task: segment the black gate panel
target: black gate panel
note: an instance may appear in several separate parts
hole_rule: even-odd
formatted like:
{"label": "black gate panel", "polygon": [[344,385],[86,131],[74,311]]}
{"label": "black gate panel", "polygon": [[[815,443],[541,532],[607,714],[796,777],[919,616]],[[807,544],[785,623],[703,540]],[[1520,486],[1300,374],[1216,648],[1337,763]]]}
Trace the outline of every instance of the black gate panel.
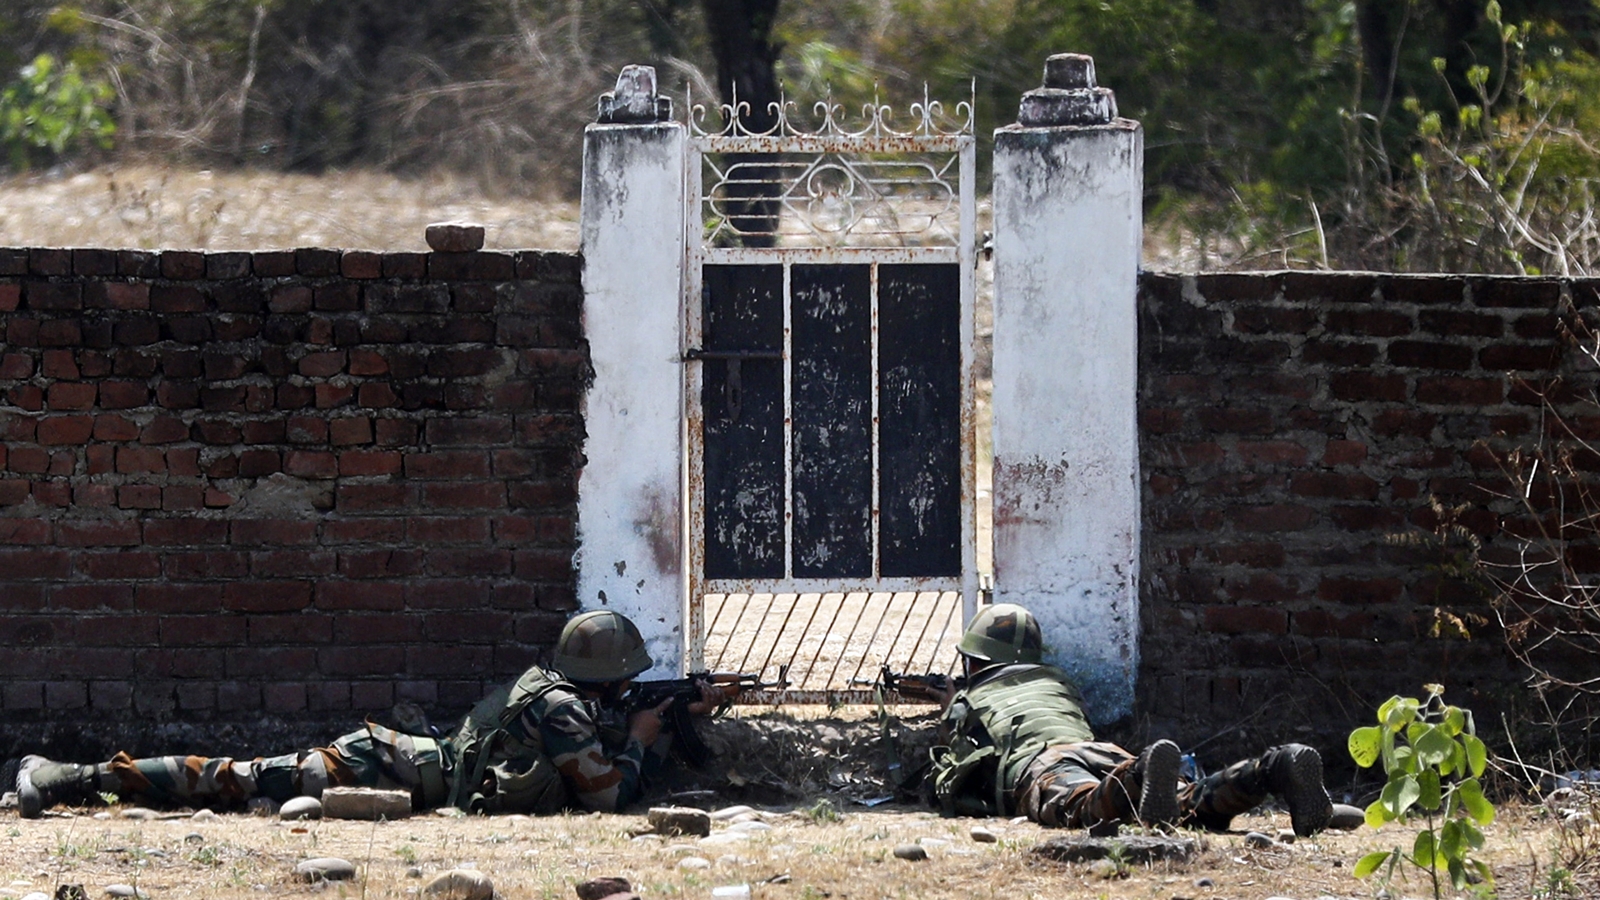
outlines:
{"label": "black gate panel", "polygon": [[791,268],[792,435],[793,451],[792,484],[794,515],[792,531],[793,573],[796,577],[872,577],[871,523],[872,495],[872,371],[870,269],[868,265],[796,265]]}
{"label": "black gate panel", "polygon": [[960,295],[959,266],[952,264],[907,264],[879,266],[879,569],[884,577],[955,576],[961,574],[961,470]]}
{"label": "black gate panel", "polygon": [[705,575],[711,578],[779,578],[784,576],[784,471],[783,270],[781,265],[708,265],[703,267],[703,352],[702,410],[704,415]]}

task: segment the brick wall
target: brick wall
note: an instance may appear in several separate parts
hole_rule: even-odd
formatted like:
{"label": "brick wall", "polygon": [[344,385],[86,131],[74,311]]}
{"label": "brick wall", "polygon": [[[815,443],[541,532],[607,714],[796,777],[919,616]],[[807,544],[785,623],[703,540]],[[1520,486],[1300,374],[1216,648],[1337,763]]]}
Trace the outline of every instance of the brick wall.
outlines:
{"label": "brick wall", "polygon": [[232,748],[279,749],[286,736],[323,739],[402,699],[439,711],[462,711],[490,684],[520,672],[555,636],[572,606],[575,485],[582,431],[577,402],[589,367],[580,324],[580,262],[574,255],[550,253],[382,254],[323,250],[223,253],[0,249],[0,757],[15,748],[94,755],[122,743],[168,750],[173,730],[227,722]]}
{"label": "brick wall", "polygon": [[1486,556],[1503,555],[1514,545],[1504,528],[1521,510],[1492,496],[1508,484],[1490,449],[1532,443],[1541,424],[1539,398],[1516,382],[1577,373],[1576,353],[1558,341],[1558,309],[1565,296],[1580,307],[1594,306],[1595,284],[1560,280],[1279,273],[1190,277],[1147,274],[1141,281],[1140,389],[1144,494],[1143,664],[1139,699],[1144,721],[1191,744],[1220,734],[1206,749],[1215,760],[1283,738],[1313,739],[1334,749],[1392,693],[1416,696],[1424,682],[1444,683],[1450,700],[1475,708],[1486,725],[1521,696],[1519,671],[1490,627],[1478,627],[1470,640],[1429,637],[1435,607],[1487,614],[1484,596],[1440,567],[1448,553],[1420,537],[1433,534],[1440,519],[1429,502],[1466,507],[1457,520],[1482,539]]}

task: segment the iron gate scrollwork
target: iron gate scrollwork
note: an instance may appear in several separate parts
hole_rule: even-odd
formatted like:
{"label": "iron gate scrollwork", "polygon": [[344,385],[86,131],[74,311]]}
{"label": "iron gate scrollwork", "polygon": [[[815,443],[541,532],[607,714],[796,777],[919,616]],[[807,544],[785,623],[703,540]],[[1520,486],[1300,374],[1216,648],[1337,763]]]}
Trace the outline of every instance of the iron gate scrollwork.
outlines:
{"label": "iron gate scrollwork", "polygon": [[[969,101],[956,105],[961,121],[949,127],[940,104],[925,99],[912,107],[912,129],[894,130],[888,107],[870,103],[852,129],[832,102],[817,103],[810,128],[798,122],[794,103],[779,103],[773,128],[754,134],[742,126],[740,103],[721,106],[722,128],[705,130],[706,109],[690,102],[689,251],[685,321],[689,459],[689,668],[788,665],[796,694],[846,700],[879,665],[924,671],[949,668],[961,624],[975,602],[972,401],[972,334],[974,233],[972,109]],[[775,217],[749,215],[751,196],[769,197]]]}

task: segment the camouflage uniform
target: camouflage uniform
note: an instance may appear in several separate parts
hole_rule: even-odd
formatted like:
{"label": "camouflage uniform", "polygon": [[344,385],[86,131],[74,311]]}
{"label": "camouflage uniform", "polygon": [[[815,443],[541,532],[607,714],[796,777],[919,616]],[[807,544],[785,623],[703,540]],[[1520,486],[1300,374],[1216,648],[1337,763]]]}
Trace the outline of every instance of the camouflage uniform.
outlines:
{"label": "camouflage uniform", "polygon": [[[404,734],[373,724],[337,739],[332,745],[280,756],[243,761],[225,757],[175,756],[135,759],[122,752],[95,768],[100,790],[145,802],[197,806],[235,806],[260,795],[281,802],[296,796],[319,796],[327,787],[358,786],[411,790],[417,809],[440,806],[454,795],[463,809],[491,812],[547,812],[573,805],[592,810],[615,811],[640,797],[646,776],[661,764],[664,746],[649,750],[638,741],[619,734],[601,734],[596,707],[556,673],[534,667],[511,685],[496,692],[475,710],[508,711],[504,723],[482,743],[473,747],[463,731],[445,742]],[[516,794],[505,790],[508,782],[538,770],[551,765],[560,777],[546,780],[555,788]],[[470,751],[480,781],[447,793],[465,776],[462,754]]]}

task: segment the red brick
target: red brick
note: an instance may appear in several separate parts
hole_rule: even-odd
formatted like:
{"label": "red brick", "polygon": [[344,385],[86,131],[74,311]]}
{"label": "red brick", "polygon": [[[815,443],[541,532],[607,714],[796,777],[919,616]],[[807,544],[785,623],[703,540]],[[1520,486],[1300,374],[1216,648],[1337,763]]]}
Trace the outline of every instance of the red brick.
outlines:
{"label": "red brick", "polygon": [[190,511],[202,509],[204,505],[204,488],[197,485],[173,485],[162,488],[162,509],[168,511]]}
{"label": "red brick", "polygon": [[88,410],[94,406],[96,393],[95,387],[90,384],[56,382],[50,385],[47,391],[47,402],[51,409],[60,410]]}
{"label": "red brick", "polygon": [[0,312],[14,312],[20,304],[21,288],[20,284],[13,283],[5,284],[0,282]]}
{"label": "red brick", "polygon": [[421,575],[424,570],[424,551],[417,549],[376,549],[348,551],[340,554],[339,569],[344,576],[351,578],[379,578]]}
{"label": "red brick", "polygon": [[225,508],[232,505],[236,498],[224,491],[207,487],[204,493],[204,505],[208,508]]}
{"label": "red brick", "polygon": [[514,553],[514,569],[516,577],[538,581],[556,581],[565,582],[572,578],[574,570],[571,551],[557,550],[519,550]]}
{"label": "red brick", "polygon": [[323,378],[332,376],[342,372],[345,364],[346,356],[343,351],[311,352],[300,359],[298,365],[298,371],[302,376]]}
{"label": "red brick", "polygon": [[315,594],[315,605],[318,609],[331,610],[402,610],[405,605],[405,590],[403,582],[390,582],[323,580],[318,583]]}
{"label": "red brick", "polygon": [[1471,369],[1473,358],[1472,348],[1456,343],[1413,341],[1394,341],[1389,346],[1387,352],[1389,362],[1397,367],[1412,368],[1462,370]]}
{"label": "red brick", "polygon": [[1497,315],[1433,309],[1419,311],[1418,319],[1419,327],[1425,331],[1447,337],[1499,337],[1504,333],[1505,320]]}
{"label": "red brick", "polygon": [[269,475],[277,473],[281,468],[280,458],[278,452],[267,450],[246,450],[239,455],[238,474],[244,477],[256,477]]}
{"label": "red brick", "polygon": [[1365,475],[1324,472],[1307,472],[1294,475],[1290,484],[1291,492],[1299,496],[1371,500],[1377,498],[1379,487],[1378,483]]}
{"label": "red brick", "polygon": [[1484,406],[1499,404],[1505,399],[1503,381],[1499,379],[1485,379],[1454,377],[1427,377],[1417,379],[1416,398],[1419,403],[1447,405]]}
{"label": "red brick", "polygon": [[163,575],[170,581],[205,581],[228,578],[241,578],[249,575],[249,558],[245,553],[220,550],[171,552],[163,556]]}
{"label": "red brick", "polygon": [[313,544],[316,539],[316,523],[312,521],[265,519],[236,519],[231,524],[231,544],[247,546],[272,545],[288,546]]}
{"label": "red brick", "polygon": [[[45,378],[75,380],[80,377],[80,371],[76,361],[75,352],[68,350],[46,350],[43,355],[41,373]],[[31,359],[28,365],[31,372]],[[27,377],[25,373],[22,377]]]}
{"label": "red brick", "polygon": [[333,544],[354,543],[360,544],[396,542],[404,540],[405,528],[405,520],[401,518],[364,518],[347,520],[330,520],[325,523],[323,530],[323,545]]}
{"label": "red brick", "polygon": [[1287,634],[1288,616],[1284,610],[1270,607],[1248,606],[1212,606],[1205,609],[1205,629],[1209,632],[1221,634]]}
{"label": "red brick", "polygon": [[[84,611],[91,610],[130,610],[133,605],[134,587],[124,584],[101,584],[97,585],[57,585],[50,590],[50,606],[55,609]],[[119,617],[117,621],[122,628],[153,630],[154,620],[146,617],[147,622],[141,622],[135,617]],[[92,644],[103,645],[111,642],[101,639],[86,642]],[[104,621],[101,616],[82,621],[97,623]],[[78,633],[83,635],[86,631],[80,622]]]}
{"label": "red brick", "polygon": [[1328,310],[1325,317],[1326,328],[1329,333],[1336,334],[1380,336],[1395,336],[1409,334],[1413,327],[1411,317],[1398,312],[1368,309]]}
{"label": "red brick", "polygon": [[85,443],[89,440],[94,428],[94,419],[89,416],[55,416],[45,418],[39,421],[37,430],[38,440],[43,445],[77,445]]}
{"label": "red brick", "polygon": [[189,427],[180,419],[173,416],[156,416],[141,431],[139,440],[143,444],[150,445],[171,443],[188,440],[189,436]]}
{"label": "red brick", "polygon": [[7,353],[0,356],[0,379],[26,379],[32,376],[34,366],[32,357],[22,353]]}
{"label": "red brick", "polygon": [[326,442],[328,433],[327,423],[325,419],[309,416],[292,416],[287,420],[285,437],[289,442],[305,444],[322,443]]}
{"label": "red brick", "polygon": [[435,451],[430,453],[412,453],[405,456],[405,471],[408,478],[457,480],[468,478],[485,478],[491,474],[490,455],[484,451]]}
{"label": "red brick", "polygon": [[1475,279],[1471,281],[1473,301],[1478,307],[1536,307],[1555,308],[1560,299],[1560,282],[1555,279],[1538,280],[1526,278],[1502,277]]}
{"label": "red brick", "polygon": [[[103,508],[115,506],[115,487],[111,485],[93,484],[76,484],[73,489],[73,503],[79,507],[88,508]],[[96,474],[92,466],[89,474]]]}
{"label": "red brick", "polygon": [[304,339],[306,343],[313,345],[324,346],[334,342],[334,325],[332,321],[322,316],[313,316],[308,319]]}
{"label": "red brick", "polygon": [[197,519],[184,517],[151,519],[144,523],[144,543],[153,546],[187,546],[221,544],[227,541],[229,523],[223,520],[211,519]]}
{"label": "red brick", "polygon": [[1327,443],[1323,458],[1323,464],[1328,466],[1347,465],[1359,465],[1367,459],[1368,453],[1368,446],[1361,441],[1330,439]]}
{"label": "red brick", "polygon": [[401,644],[414,643],[424,638],[421,617],[410,613],[391,615],[364,613],[339,615],[333,640],[340,644]]}
{"label": "red brick", "polygon": [[99,405],[104,409],[129,409],[143,406],[148,403],[149,392],[144,384],[128,381],[109,381],[101,384],[99,391]]}
{"label": "red brick", "polygon": [[512,632],[513,617],[509,613],[488,611],[458,611],[430,613],[422,619],[422,635],[427,642],[457,643],[482,643],[486,635],[505,635]]}
{"label": "red brick", "polygon": [[49,452],[37,447],[16,446],[9,449],[8,468],[13,472],[24,474],[44,474],[48,469],[50,461]]}
{"label": "red brick", "polygon": [[507,506],[505,486],[502,482],[457,483],[453,482],[426,483],[422,487],[422,499],[424,504],[431,507],[445,509],[501,509]]}
{"label": "red brick", "polygon": [[336,555],[330,552],[286,551],[267,551],[251,553],[251,575],[258,577],[303,577],[332,575],[336,567]]}
{"label": "red brick", "polygon": [[194,408],[200,404],[200,389],[194,384],[180,384],[167,381],[163,381],[156,386],[156,401],[159,406],[170,409],[183,409]]}
{"label": "red brick", "polygon": [[116,472],[127,474],[162,473],[166,471],[165,455],[159,448],[124,446],[116,449]]}
{"label": "red brick", "polygon": [[[7,572],[7,580],[61,580],[66,578],[70,571],[70,556],[64,551],[44,549],[18,549],[0,548],[0,572]],[[68,544],[58,538],[59,543]]]}
{"label": "red brick", "polygon": [[369,476],[398,474],[401,470],[402,455],[394,451],[358,451],[345,451],[338,454],[339,475],[344,476]]}
{"label": "red brick", "polygon": [[270,294],[268,301],[268,309],[274,313],[301,313],[311,311],[313,300],[313,294],[311,288],[303,285],[288,285],[277,289]]}
{"label": "red brick", "polygon": [[371,409],[381,409],[392,408],[398,405],[399,399],[390,385],[380,382],[370,382],[360,386],[357,395],[357,402],[361,407]]}
{"label": "red brick", "polygon": [[360,279],[374,279],[382,276],[382,255],[367,251],[344,251],[340,258],[340,274],[347,278]]}
{"label": "red brick", "polygon": [[324,383],[317,383],[314,388],[314,401],[316,408],[323,409],[335,408],[349,404],[354,396],[354,388],[346,385],[339,385]]}
{"label": "red brick", "polygon": [[101,288],[106,306],[119,310],[148,310],[151,305],[151,293],[149,283],[134,283],[104,282]]}
{"label": "red brick", "polygon": [[141,542],[139,523],[131,520],[117,521],[95,520],[62,520],[57,525],[57,544],[63,546],[136,546]]}
{"label": "red brick", "polygon": [[317,668],[324,675],[353,676],[393,675],[393,673],[408,671],[405,648],[396,646],[374,645],[366,645],[359,647],[326,647],[319,650]]}
{"label": "red brick", "polygon": [[139,426],[133,421],[123,416],[111,415],[99,415],[94,418],[92,435],[94,439],[102,441],[130,441],[136,439],[139,433]]}
{"label": "red brick", "polygon": [[[28,411],[41,411],[44,406],[44,393],[42,389],[34,385],[20,385],[7,392],[7,398],[11,404]],[[31,420],[21,420],[21,422],[31,427]],[[9,431],[14,431],[17,426],[13,426]]]}
{"label": "red brick", "polygon": [[38,481],[33,483],[31,487],[31,496],[34,502],[42,506],[63,508],[71,506],[72,492],[70,483],[64,480]]}
{"label": "red brick", "polygon": [[1484,347],[1479,353],[1479,364],[1485,369],[1498,371],[1505,370],[1542,371],[1557,367],[1561,359],[1561,350],[1558,344],[1500,344]]}
{"label": "red brick", "polygon": [[504,575],[512,572],[512,557],[510,552],[502,550],[461,549],[457,550],[429,550],[426,555],[426,565],[430,573],[438,575]]}
{"label": "red brick", "polygon": [[81,284],[68,282],[31,282],[26,287],[25,295],[27,307],[35,310],[66,311],[83,309],[83,289]]}
{"label": "red brick", "polygon": [[165,455],[168,473],[175,476],[197,476],[201,474],[199,463],[199,451],[196,447],[195,448],[169,449]]}
{"label": "red brick", "polygon": [[225,609],[246,612],[286,612],[303,609],[311,605],[312,583],[301,581],[251,581],[230,583],[223,587],[223,605]]}
{"label": "red brick", "polygon": [[416,503],[416,491],[414,487],[404,484],[341,485],[336,489],[336,507],[339,511],[356,513],[406,508]]}
{"label": "red brick", "polygon": [[490,582],[476,579],[444,579],[426,580],[413,578],[406,581],[406,604],[409,609],[482,609],[492,590]]}
{"label": "red brick", "polygon": [[1406,379],[1402,374],[1380,375],[1368,373],[1344,373],[1330,377],[1330,394],[1334,399],[1355,402],[1383,401],[1402,402],[1406,401]]}
{"label": "red brick", "polygon": [[124,485],[118,488],[118,506],[124,509],[159,509],[161,505],[161,488],[156,485]]}
{"label": "red brick", "polygon": [[1306,448],[1291,441],[1240,441],[1236,448],[1237,454],[1241,461],[1249,465],[1282,465],[1299,466],[1304,464],[1309,455]]}
{"label": "red brick", "polygon": [[491,417],[431,418],[426,425],[426,432],[429,443],[444,445],[475,445],[508,443],[512,437],[512,422],[509,418]]}
{"label": "red brick", "polygon": [[334,640],[333,618],[324,615],[303,612],[295,615],[273,615],[251,616],[247,619],[248,642],[257,645],[306,644],[323,644]]}
{"label": "red brick", "polygon": [[358,349],[350,351],[349,362],[349,374],[360,376],[373,376],[386,374],[389,370],[389,366],[383,355],[376,351],[364,349]]}
{"label": "red brick", "polygon": [[411,543],[423,545],[462,543],[485,543],[489,541],[491,532],[489,519],[472,517],[414,517],[407,520],[407,538]]}
{"label": "red brick", "polygon": [[509,506],[519,509],[544,509],[569,506],[577,501],[575,486],[571,481],[557,480],[545,480],[543,481],[524,481],[511,484],[509,491]]}
{"label": "red brick", "polygon": [[9,518],[0,518],[0,544],[15,545],[41,545],[50,543],[52,530],[50,521],[36,518]]}
{"label": "red brick", "polygon": [[371,420],[363,417],[343,417],[333,419],[330,425],[330,440],[334,446],[348,446],[371,443],[373,438]]}
{"label": "red brick", "polygon": [[1292,504],[1271,504],[1267,505],[1236,507],[1228,511],[1229,517],[1240,530],[1247,531],[1299,531],[1311,526],[1316,518],[1315,511],[1308,507]]}
{"label": "red brick", "polygon": [[417,443],[418,423],[414,421],[402,419],[380,419],[375,422],[376,442],[382,446],[407,446]]}
{"label": "red brick", "polygon": [[1399,599],[1403,588],[1399,580],[1394,578],[1377,578],[1369,579],[1334,577],[1324,577],[1318,587],[1317,598],[1328,603],[1383,604],[1392,603]]}
{"label": "red brick", "polygon": [[335,478],[338,474],[338,464],[336,455],[330,452],[320,452],[293,450],[286,453],[284,459],[284,471],[291,475],[305,478],[322,479]]}

